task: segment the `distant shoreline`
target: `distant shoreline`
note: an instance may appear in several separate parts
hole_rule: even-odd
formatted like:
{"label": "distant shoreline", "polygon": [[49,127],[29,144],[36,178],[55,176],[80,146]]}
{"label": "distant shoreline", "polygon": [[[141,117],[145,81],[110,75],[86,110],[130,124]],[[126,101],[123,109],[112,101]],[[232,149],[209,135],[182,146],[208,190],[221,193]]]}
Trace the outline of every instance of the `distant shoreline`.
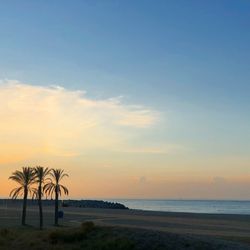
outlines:
{"label": "distant shoreline", "polygon": [[[120,203],[116,202],[112,202],[100,200],[72,200],[68,199],[66,200],[59,200],[59,203],[61,207],[68,207],[89,208],[93,208],[112,209],[127,209],[129,208]],[[20,199],[0,199],[0,205],[10,206],[21,206],[24,200]],[[48,206],[54,206],[54,202],[56,202],[52,199],[44,199],[43,201],[43,205]],[[27,205],[30,206],[36,206],[39,202],[35,199],[28,199],[27,201]]]}
{"label": "distant shoreline", "polygon": [[141,199],[135,200],[137,199],[130,199],[126,200],[120,199],[115,200],[113,199],[109,201],[115,201],[120,202],[125,205],[131,209],[137,209],[147,211],[154,211],[177,212],[192,213],[211,214],[250,214],[250,201],[222,200],[155,200]]}
{"label": "distant shoreline", "polygon": [[[143,211],[166,212],[180,213],[197,214],[214,214],[239,215],[250,215],[250,201],[244,201],[207,200],[147,200],[139,199],[140,200],[133,199],[121,199],[99,200],[75,200],[68,199],[60,201],[61,205],[65,206],[88,208],[94,208],[117,209],[127,209]],[[11,206],[17,204],[21,206],[22,199],[13,200],[9,199],[0,199],[0,205],[8,204],[6,206]],[[45,206],[50,206],[54,205],[54,201],[49,199],[42,200]],[[32,206],[37,205],[37,200],[29,200],[27,205]]]}

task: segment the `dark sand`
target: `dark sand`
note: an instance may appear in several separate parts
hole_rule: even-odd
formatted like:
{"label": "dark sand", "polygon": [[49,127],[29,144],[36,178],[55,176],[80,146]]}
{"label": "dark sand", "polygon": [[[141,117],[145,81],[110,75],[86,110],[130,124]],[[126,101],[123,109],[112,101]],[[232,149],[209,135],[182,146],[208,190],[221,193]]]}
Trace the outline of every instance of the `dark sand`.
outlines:
{"label": "dark sand", "polygon": [[[230,245],[230,242],[226,243],[229,248],[220,248],[223,249],[250,249],[250,215],[223,215],[183,213],[162,212],[158,212],[131,210],[93,209],[81,208],[69,208],[63,208],[65,215],[63,220],[61,220],[61,224],[65,226],[78,226],[82,221],[90,220],[99,225],[132,228],[139,228],[145,231],[145,229],[158,232],[165,232],[166,237],[175,237],[179,236],[188,237],[192,237],[210,242],[217,242],[217,239],[236,242],[245,243],[241,246],[235,245]],[[0,227],[2,228],[19,226],[21,218],[21,207],[0,207]],[[29,207],[27,214],[27,224],[34,226],[38,226],[38,209],[35,207]],[[54,214],[53,207],[44,207],[45,226],[49,227],[53,226],[53,216]]]}

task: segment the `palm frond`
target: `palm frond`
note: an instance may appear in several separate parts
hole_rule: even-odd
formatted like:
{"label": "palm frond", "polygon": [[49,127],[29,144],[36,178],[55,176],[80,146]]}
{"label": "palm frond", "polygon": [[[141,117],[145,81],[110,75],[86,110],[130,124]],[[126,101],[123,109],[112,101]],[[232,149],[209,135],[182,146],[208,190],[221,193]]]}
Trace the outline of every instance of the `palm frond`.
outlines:
{"label": "palm frond", "polygon": [[14,181],[19,184],[19,187],[12,190],[10,194],[10,196],[14,199],[23,194],[24,190],[27,189],[29,194],[30,192],[31,194],[31,188],[30,190],[31,185],[35,183],[35,173],[33,169],[29,167],[23,167],[22,170],[23,171],[17,170],[14,172],[12,174],[9,178],[9,179]]}
{"label": "palm frond", "polygon": [[60,190],[62,188],[64,192],[65,195],[68,195],[69,194],[69,190],[65,187],[66,186],[60,185]]}
{"label": "palm frond", "polygon": [[10,193],[10,197],[13,199],[15,199],[19,196],[23,194],[23,187],[22,186],[17,188],[16,188],[11,191]]}
{"label": "palm frond", "polygon": [[64,170],[60,169],[51,169],[51,171],[49,173],[49,178],[48,176],[49,183],[45,184],[44,188],[45,194],[52,197],[53,193],[57,192],[58,191],[59,196],[61,196],[63,191],[65,195],[68,195],[69,192],[67,188],[64,186],[60,184],[61,180],[65,177],[68,177],[68,174],[64,173]]}
{"label": "palm frond", "polygon": [[47,183],[44,187],[43,189],[46,194],[47,195],[52,197],[53,193],[55,190],[55,185],[51,182],[49,183]]}

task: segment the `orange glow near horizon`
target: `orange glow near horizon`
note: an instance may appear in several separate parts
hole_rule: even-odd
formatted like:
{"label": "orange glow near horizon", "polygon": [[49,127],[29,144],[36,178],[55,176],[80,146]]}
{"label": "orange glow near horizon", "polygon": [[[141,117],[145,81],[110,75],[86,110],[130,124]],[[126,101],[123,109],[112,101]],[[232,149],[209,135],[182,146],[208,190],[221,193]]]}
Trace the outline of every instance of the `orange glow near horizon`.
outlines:
{"label": "orange glow near horizon", "polygon": [[244,198],[249,197],[248,192],[250,185],[248,176],[238,171],[248,169],[248,159],[225,156],[212,159],[193,154],[190,150],[181,145],[162,143],[155,143],[145,139],[147,134],[157,129],[161,121],[161,113],[139,106],[123,105],[119,98],[103,100],[93,100],[86,98],[84,92],[66,90],[59,87],[44,87],[34,86],[13,81],[8,81],[0,84],[0,113],[2,120],[0,124],[0,136],[1,140],[0,151],[0,196],[8,197],[10,190],[16,185],[7,179],[12,172],[24,166],[34,166],[39,165],[54,168],[63,168],[71,177],[63,181],[70,190],[70,198],[190,198]]}

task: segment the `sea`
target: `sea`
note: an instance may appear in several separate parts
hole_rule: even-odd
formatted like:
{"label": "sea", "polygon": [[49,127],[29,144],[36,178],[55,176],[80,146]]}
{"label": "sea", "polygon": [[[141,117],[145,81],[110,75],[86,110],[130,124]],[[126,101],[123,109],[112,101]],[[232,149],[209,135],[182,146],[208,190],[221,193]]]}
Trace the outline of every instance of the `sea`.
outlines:
{"label": "sea", "polygon": [[110,199],[106,201],[114,202],[118,202],[123,204],[131,209],[143,210],[154,211],[175,212],[198,213],[221,214],[241,214],[250,215],[250,201],[224,200],[159,200],[137,199]]}

